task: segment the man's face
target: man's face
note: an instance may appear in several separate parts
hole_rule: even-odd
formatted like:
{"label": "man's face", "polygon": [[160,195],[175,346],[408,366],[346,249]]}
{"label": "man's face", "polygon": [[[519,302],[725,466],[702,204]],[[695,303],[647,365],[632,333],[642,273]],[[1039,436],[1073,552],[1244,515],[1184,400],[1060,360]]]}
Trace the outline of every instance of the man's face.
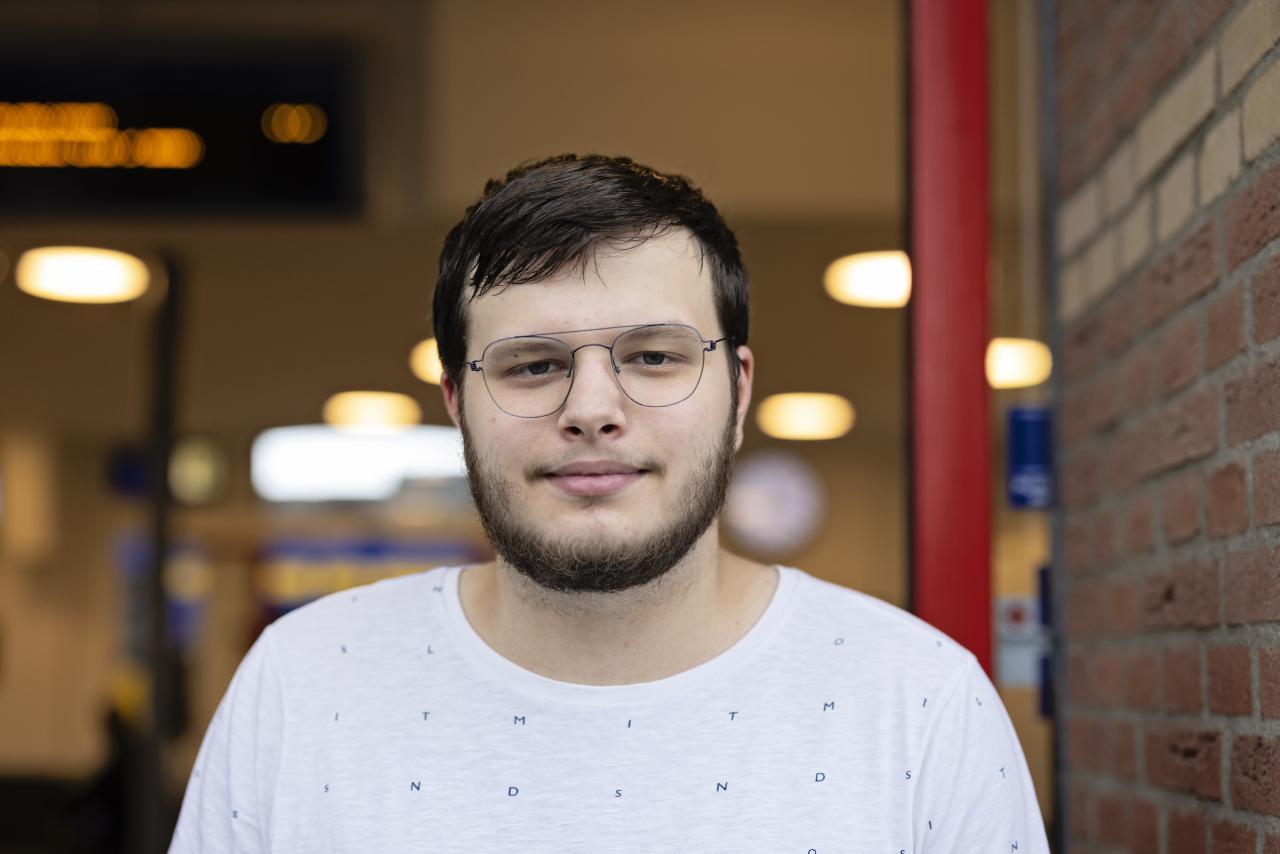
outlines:
{"label": "man's face", "polygon": [[[469,480],[484,526],[496,550],[512,566],[543,587],[564,592],[609,592],[647,584],[671,569],[712,525],[723,503],[732,456],[741,442],[743,417],[749,404],[753,359],[747,347],[737,349],[743,365],[736,388],[731,381],[727,341],[705,355],[705,368],[694,394],[672,407],[643,407],[627,397],[616,381],[607,349],[591,346],[577,351],[572,388],[562,408],[542,418],[515,418],[496,407],[479,373],[464,370],[465,395],[446,379],[442,386],[450,414],[463,430]],[[469,304],[468,359],[479,359],[486,344],[505,336],[655,323],[680,323],[695,327],[705,340],[723,336],[715,311],[709,265],[700,263],[697,245],[685,230],[676,230],[627,249],[603,247],[581,272],[575,268],[544,281],[495,290]],[[610,344],[619,330],[561,336],[572,348],[588,343]],[[621,466],[634,471],[621,475],[561,474],[567,465],[588,469]]]}

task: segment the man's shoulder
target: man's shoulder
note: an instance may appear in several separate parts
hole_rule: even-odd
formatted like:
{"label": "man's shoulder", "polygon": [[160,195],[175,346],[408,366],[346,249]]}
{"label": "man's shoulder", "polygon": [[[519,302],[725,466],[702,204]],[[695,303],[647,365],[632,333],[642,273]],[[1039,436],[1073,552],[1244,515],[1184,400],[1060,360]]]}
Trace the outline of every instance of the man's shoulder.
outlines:
{"label": "man's shoulder", "polygon": [[945,680],[959,675],[974,659],[972,653],[944,632],[896,605],[875,596],[797,570],[800,576],[796,618],[794,622],[805,635],[819,641],[826,636],[830,645],[846,647],[862,661],[890,665],[898,673],[932,671]]}
{"label": "man's shoulder", "polygon": [[367,639],[382,634],[398,632],[411,625],[418,625],[434,611],[432,596],[442,593],[445,567],[382,579],[328,594],[291,610],[276,620],[270,627],[277,643],[289,647],[319,637],[330,640],[343,637]]}

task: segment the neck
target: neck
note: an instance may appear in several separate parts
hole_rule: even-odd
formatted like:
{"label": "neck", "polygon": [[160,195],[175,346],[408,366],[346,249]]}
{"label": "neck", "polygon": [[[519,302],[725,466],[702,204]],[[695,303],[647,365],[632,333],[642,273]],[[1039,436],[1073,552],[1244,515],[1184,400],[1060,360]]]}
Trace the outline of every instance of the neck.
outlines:
{"label": "neck", "polygon": [[563,593],[542,588],[502,561],[466,569],[460,581],[460,596],[468,621],[490,648],[524,668],[559,681],[601,685],[653,681],[690,669],[722,653],[740,639],[759,617],[772,596],[777,580],[777,571],[725,552],[718,545],[718,526],[713,524],[683,559],[660,578],[644,586],[611,593]]}

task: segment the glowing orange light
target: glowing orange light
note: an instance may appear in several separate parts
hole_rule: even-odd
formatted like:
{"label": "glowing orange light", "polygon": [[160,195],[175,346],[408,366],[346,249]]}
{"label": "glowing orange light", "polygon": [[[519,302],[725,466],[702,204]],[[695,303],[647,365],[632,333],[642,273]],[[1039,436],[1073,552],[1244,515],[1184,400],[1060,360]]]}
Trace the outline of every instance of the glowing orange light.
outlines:
{"label": "glowing orange light", "polygon": [[109,105],[96,102],[69,102],[46,104],[35,102],[0,102],[0,166],[108,168],[114,167],[191,168],[203,158],[204,144],[198,133],[182,128],[117,129],[117,115]]}

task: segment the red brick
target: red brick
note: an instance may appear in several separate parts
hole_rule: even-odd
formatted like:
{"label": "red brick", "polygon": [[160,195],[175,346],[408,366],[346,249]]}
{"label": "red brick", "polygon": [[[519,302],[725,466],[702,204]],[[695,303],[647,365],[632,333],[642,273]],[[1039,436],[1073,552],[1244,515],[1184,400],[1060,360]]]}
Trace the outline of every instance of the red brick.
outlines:
{"label": "red brick", "polygon": [[1206,854],[1206,824],[1203,814],[1184,812],[1173,812],[1169,817],[1167,829],[1168,847],[1169,854]]}
{"label": "red brick", "polygon": [[1095,172],[1111,149],[1116,138],[1116,125],[1109,110],[1105,108],[1105,104],[1100,103],[1089,112],[1079,136],[1080,149],[1078,153],[1080,167],[1087,173]]}
{"label": "red brick", "polygon": [[1132,556],[1151,551],[1154,547],[1154,499],[1149,492],[1131,497],[1125,508],[1125,528],[1124,549],[1125,555]]}
{"label": "red brick", "polygon": [[1174,713],[1200,713],[1202,706],[1199,650],[1195,647],[1183,647],[1164,650],[1163,657],[1163,672],[1164,706],[1165,710]]}
{"label": "red brick", "polygon": [[1252,713],[1252,698],[1250,652],[1247,646],[1232,645],[1210,647],[1207,654],[1209,681],[1209,706],[1213,713],[1227,715],[1248,715]]}
{"label": "red brick", "polygon": [[1135,798],[1130,803],[1130,832],[1128,846],[1132,854],[1158,854],[1158,814],[1154,804],[1146,799]]}
{"label": "red brick", "polygon": [[1266,263],[1264,267],[1257,272],[1250,283],[1252,297],[1253,325],[1253,335],[1255,343],[1264,343],[1280,335],[1280,256],[1276,256]]}
{"label": "red brick", "polygon": [[1139,33],[1147,33],[1155,22],[1156,17],[1162,8],[1168,4],[1164,0],[1132,0],[1136,7],[1133,20],[1134,32]]}
{"label": "red brick", "polygon": [[1097,94],[1098,76],[1087,64],[1080,71],[1063,76],[1058,99],[1058,115],[1062,125],[1064,139],[1072,139],[1076,137],[1075,129],[1083,126],[1098,101]]}
{"label": "red brick", "polygon": [[1140,412],[1155,400],[1154,360],[1150,349],[1139,346],[1127,360],[1123,369],[1124,375],[1124,411],[1129,414]]}
{"label": "red brick", "polygon": [[1107,762],[1104,725],[1098,721],[1090,719],[1074,718],[1067,721],[1066,731],[1068,767],[1083,771],[1105,771]]}
{"label": "red brick", "polygon": [[1091,526],[1087,516],[1081,513],[1071,513],[1068,517],[1064,530],[1064,562],[1069,573],[1076,573],[1089,569],[1093,564],[1093,546]]}
{"label": "red brick", "polygon": [[1195,313],[1174,323],[1161,339],[1160,352],[1161,373],[1160,384],[1161,394],[1167,395],[1186,386],[1200,375],[1200,313]]}
{"label": "red brick", "polygon": [[1110,794],[1101,794],[1097,801],[1097,815],[1098,841],[1109,846],[1124,846],[1128,836],[1128,820],[1127,811],[1128,801],[1121,796]]}
{"label": "red brick", "polygon": [[1254,517],[1256,525],[1269,525],[1280,523],[1280,450],[1261,452],[1252,458]]}
{"label": "red brick", "polygon": [[1125,721],[1118,721],[1111,724],[1108,742],[1108,752],[1110,764],[1110,772],[1117,778],[1130,781],[1135,779],[1137,763],[1136,756],[1136,729],[1133,723]]}
{"label": "red brick", "polygon": [[1095,311],[1091,311],[1068,327],[1065,338],[1063,360],[1063,377],[1069,383],[1073,383],[1091,373],[1098,364],[1102,355],[1102,331],[1100,315]]}
{"label": "red brick", "polygon": [[1263,854],[1280,854],[1280,834],[1269,835],[1266,837]]}
{"label": "red brick", "polygon": [[1168,11],[1160,22],[1152,37],[1150,53],[1147,60],[1151,67],[1152,86],[1158,89],[1180,68],[1189,50],[1189,42],[1188,23],[1181,6],[1168,4]]}
{"label": "red brick", "polygon": [[1253,854],[1256,850],[1257,834],[1255,830],[1247,826],[1227,820],[1214,821],[1211,832],[1213,854]]}
{"label": "red brick", "polygon": [[1093,554],[1095,562],[1100,566],[1110,566],[1118,557],[1118,551],[1116,540],[1114,510],[1109,508],[1097,511],[1094,515],[1092,529],[1092,535],[1094,542]]}
{"label": "red brick", "polygon": [[[1064,404],[1064,409],[1078,408],[1083,422],[1076,430],[1083,431],[1082,435],[1094,432],[1115,423],[1120,411],[1121,378],[1117,372],[1105,372],[1082,386]],[[1073,439],[1065,439],[1069,444]]]}
{"label": "red brick", "polygon": [[1217,388],[1209,386],[1188,393],[1164,406],[1144,427],[1145,452],[1141,461],[1141,474],[1150,475],[1208,455],[1218,448],[1218,421],[1221,396]]}
{"label": "red brick", "polygon": [[1145,747],[1147,780],[1158,787],[1187,792],[1213,800],[1221,800],[1221,734],[1215,731],[1180,728],[1149,729],[1145,738]]}
{"label": "red brick", "polygon": [[1138,324],[1143,295],[1135,282],[1118,287],[1108,296],[1104,305],[1100,322],[1103,354],[1113,358],[1118,357],[1128,350],[1141,330]]}
{"label": "red brick", "polygon": [[1189,5],[1192,18],[1192,31],[1193,37],[1196,42],[1203,40],[1208,33],[1234,4],[1234,0],[1197,0]]}
{"label": "red brick", "polygon": [[1217,239],[1211,221],[1187,237],[1153,267],[1143,279],[1146,296],[1146,318],[1148,327],[1154,325],[1176,309],[1212,288],[1218,277],[1217,254]]}
{"label": "red brick", "polygon": [[1153,710],[1159,705],[1159,688],[1158,681],[1160,662],[1155,651],[1141,651],[1132,654],[1127,661],[1127,677],[1126,704],[1131,708],[1142,710]]}
{"label": "red brick", "polygon": [[1244,469],[1238,463],[1231,463],[1211,473],[1206,482],[1206,513],[1209,536],[1216,538],[1240,533],[1247,530],[1249,521]]}
{"label": "red brick", "polygon": [[1123,64],[1135,42],[1133,26],[1133,14],[1136,8],[1132,3],[1121,3],[1113,6],[1102,27],[1094,63],[1101,78],[1109,80]]}
{"label": "red brick", "polygon": [[1208,305],[1205,353],[1206,370],[1212,370],[1242,351],[1244,345],[1243,326],[1243,288],[1238,285]]}
{"label": "red brick", "polygon": [[1280,620],[1280,561],[1276,552],[1266,548],[1233,552],[1228,556],[1224,578],[1226,623],[1232,625]]}
{"label": "red brick", "polygon": [[1231,756],[1231,794],[1234,807],[1272,815],[1280,815],[1280,738],[1267,738],[1259,736],[1237,736],[1232,743]]}
{"label": "red brick", "polygon": [[1174,476],[1165,481],[1161,491],[1163,508],[1162,519],[1164,533],[1167,543],[1179,543],[1191,539],[1199,532],[1202,483],[1200,473],[1193,471],[1187,471]]}
{"label": "red brick", "polygon": [[1140,480],[1140,473],[1144,465],[1143,455],[1144,430],[1138,425],[1114,431],[1105,437],[1105,451],[1106,469],[1104,473],[1105,489],[1112,494],[1121,494],[1130,490]]}
{"label": "red brick", "polygon": [[1259,648],[1260,698],[1261,717],[1268,719],[1280,718],[1280,647],[1273,648]]}
{"label": "red brick", "polygon": [[1103,627],[1105,613],[1101,583],[1094,581],[1080,581],[1070,586],[1067,597],[1067,611],[1066,615],[1068,636],[1074,639],[1097,634]]}
{"label": "red brick", "polygon": [[1061,492],[1063,506],[1069,509],[1077,508],[1094,502],[1099,496],[1102,485],[1103,472],[1098,451],[1092,448],[1082,448],[1069,455],[1063,464]]}
{"label": "red brick", "polygon": [[1127,689],[1126,680],[1126,655],[1117,651],[1107,651],[1094,654],[1090,680],[1095,702],[1105,707],[1118,707],[1124,704]]}
{"label": "red brick", "polygon": [[1108,618],[1108,630],[1112,636],[1127,637],[1136,634],[1142,626],[1138,601],[1139,597],[1137,582],[1131,579],[1121,579],[1111,583],[1107,596]]}
{"label": "red brick", "polygon": [[1085,785],[1080,783],[1072,783],[1070,791],[1069,827],[1069,834],[1071,838],[1079,840],[1087,840],[1091,838],[1090,825],[1090,816],[1092,804],[1091,793]]}
{"label": "red brick", "polygon": [[1146,579],[1143,604],[1145,625],[1150,629],[1191,628],[1207,628],[1218,624],[1217,568],[1215,562],[1206,560],[1184,562],[1165,572],[1154,573]]}
{"label": "red brick", "polygon": [[1273,360],[1253,368],[1241,378],[1227,384],[1225,404],[1227,408],[1227,426],[1228,442],[1233,445],[1280,429],[1280,394],[1274,393],[1280,386],[1280,360]]}
{"label": "red brick", "polygon": [[1130,61],[1120,74],[1111,88],[1111,111],[1115,118],[1118,131],[1131,127],[1144,112],[1151,100],[1152,93],[1151,70],[1144,57],[1139,57]]}
{"label": "red brick", "polygon": [[1069,704],[1078,705],[1087,705],[1092,702],[1092,690],[1089,669],[1090,659],[1082,653],[1073,653],[1068,657],[1067,674],[1067,691]]}
{"label": "red brick", "polygon": [[1280,166],[1276,166],[1255,179],[1231,201],[1226,214],[1226,227],[1229,263],[1229,269],[1234,269],[1253,256],[1280,231]]}

